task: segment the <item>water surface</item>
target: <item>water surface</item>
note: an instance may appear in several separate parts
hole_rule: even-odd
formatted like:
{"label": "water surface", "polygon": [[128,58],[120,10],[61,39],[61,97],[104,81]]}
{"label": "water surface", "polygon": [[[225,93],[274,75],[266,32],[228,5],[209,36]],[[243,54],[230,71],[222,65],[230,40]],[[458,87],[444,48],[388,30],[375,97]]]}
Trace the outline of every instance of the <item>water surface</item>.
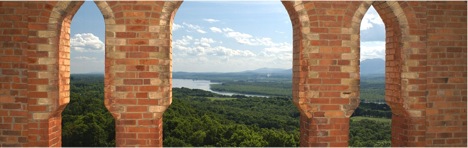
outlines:
{"label": "water surface", "polygon": [[172,79],[172,87],[175,88],[179,88],[183,87],[193,89],[199,89],[212,92],[218,94],[230,96],[235,95],[256,96],[254,97],[269,97],[267,96],[260,95],[244,94],[240,93],[224,92],[214,91],[210,89],[210,84],[221,84],[219,83],[212,82],[208,80],[202,80],[184,79]]}

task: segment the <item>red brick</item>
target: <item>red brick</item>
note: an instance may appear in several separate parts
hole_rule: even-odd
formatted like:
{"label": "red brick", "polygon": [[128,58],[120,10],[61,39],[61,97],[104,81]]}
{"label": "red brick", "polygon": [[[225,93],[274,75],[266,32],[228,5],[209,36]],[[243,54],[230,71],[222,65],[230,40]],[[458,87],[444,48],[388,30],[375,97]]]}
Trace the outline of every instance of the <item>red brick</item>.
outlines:
{"label": "red brick", "polygon": [[128,42],[127,43],[131,45],[144,45],[148,44],[148,39],[128,39]]}
{"label": "red brick", "polygon": [[136,37],[136,33],[132,32],[117,32],[116,35],[117,38],[135,38]]}
{"label": "red brick", "polygon": [[153,46],[141,46],[139,50],[139,51],[144,52],[159,52],[159,47]]}
{"label": "red brick", "polygon": [[149,27],[145,26],[127,26],[126,29],[126,31],[147,31],[147,28]]}
{"label": "red brick", "polygon": [[28,106],[28,110],[31,111],[46,111],[47,107],[46,109],[46,106]]}
{"label": "red brick", "polygon": [[158,100],[156,99],[138,99],[138,105],[157,105],[158,104]]}
{"label": "red brick", "polygon": [[135,99],[115,99],[116,104],[127,105],[133,105],[137,104],[137,100]]}
{"label": "red brick", "polygon": [[341,79],[322,79],[323,84],[341,84]]}
{"label": "red brick", "polygon": [[159,137],[156,133],[152,133],[148,134],[144,133],[138,133],[138,138],[145,139],[154,139],[158,137]]}
{"label": "red brick", "polygon": [[142,114],[140,113],[122,113],[122,119],[141,119],[142,118]]}
{"label": "red brick", "polygon": [[340,110],[340,106],[338,105],[321,105],[320,108],[320,110]]}
{"label": "red brick", "polygon": [[329,103],[334,104],[349,104],[350,102],[350,100],[349,99],[345,99],[342,98],[338,99],[330,99],[331,102]]}
{"label": "red brick", "polygon": [[143,71],[147,70],[147,66],[143,65],[128,65],[126,68],[127,71]]}
{"label": "red brick", "polygon": [[139,85],[143,84],[143,81],[140,79],[124,79],[123,81],[125,85]]}
{"label": "red brick", "polygon": [[130,11],[128,12],[124,12],[124,17],[144,17],[145,16],[145,12],[138,12],[134,11]]}
{"label": "red brick", "polygon": [[21,104],[20,104],[6,103],[8,104],[3,104],[2,107],[4,109],[21,109]]}
{"label": "red brick", "polygon": [[118,122],[118,124],[129,125],[136,125],[136,121],[134,120],[118,120],[115,122]]}
{"label": "red brick", "polygon": [[127,127],[126,131],[132,133],[145,133],[149,132],[149,128],[147,127]]}
{"label": "red brick", "polygon": [[139,47],[135,46],[118,46],[116,47],[118,51],[131,52],[138,52]]}
{"label": "red brick", "polygon": [[133,87],[131,86],[116,86],[116,91],[132,91],[133,89]]}
{"label": "red brick", "polygon": [[151,6],[147,5],[134,5],[133,8],[133,10],[151,10],[152,9]]}
{"label": "red brick", "polygon": [[149,57],[149,53],[135,52],[137,53],[130,52],[128,53],[126,53],[126,57],[129,58],[147,58]]}
{"label": "red brick", "polygon": [[136,139],[137,138],[136,134],[137,135],[136,133],[119,133],[121,134],[116,134],[117,138],[125,138],[132,139]]}
{"label": "red brick", "polygon": [[148,98],[148,93],[136,93],[136,98]]}
{"label": "red brick", "polygon": [[130,112],[144,112],[148,111],[148,108],[145,106],[127,106],[126,108],[128,109],[125,111]]}
{"label": "red brick", "polygon": [[36,98],[47,98],[48,96],[47,92],[29,92],[29,96]]}
{"label": "red brick", "polygon": [[159,89],[159,87],[157,86],[139,86],[139,90],[142,91],[158,91]]}

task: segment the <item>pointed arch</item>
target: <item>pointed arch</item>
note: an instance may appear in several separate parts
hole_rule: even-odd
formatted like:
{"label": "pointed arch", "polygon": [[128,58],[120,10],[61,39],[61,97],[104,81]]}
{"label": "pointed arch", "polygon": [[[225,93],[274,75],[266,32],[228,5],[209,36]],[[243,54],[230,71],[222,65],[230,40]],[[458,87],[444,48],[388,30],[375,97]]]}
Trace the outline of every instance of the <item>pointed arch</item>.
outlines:
{"label": "pointed arch", "polygon": [[[70,60],[70,24],[74,15],[84,2],[82,1],[61,1],[57,2],[51,2],[45,5],[45,8],[50,9],[48,13],[46,28],[34,31],[37,36],[37,40],[46,41],[32,48],[35,50],[36,56],[37,66],[28,68],[34,70],[39,80],[47,80],[49,84],[47,86],[43,85],[29,83],[29,90],[36,93],[31,93],[28,95],[37,98],[38,94],[44,94],[43,97],[37,99],[37,101],[29,101],[27,106],[31,107],[44,108],[44,111],[34,112],[30,112],[29,121],[29,125],[37,125],[37,128],[31,130],[30,137],[39,137],[38,141],[31,141],[28,145],[35,146],[61,146],[61,113],[69,102],[69,98]],[[99,2],[98,8],[102,11],[107,24],[115,23],[112,13],[106,2]]]}
{"label": "pointed arch", "polygon": [[306,79],[308,63],[303,61],[304,50],[313,50],[314,47],[308,45],[308,40],[314,38],[310,33],[310,22],[308,14],[304,4],[302,1],[282,1],[283,4],[289,15],[293,29],[293,86],[292,84],[293,90],[292,94],[293,96],[293,102],[301,113],[309,118],[313,117],[312,116],[308,109],[309,107],[308,103],[307,103],[305,94],[306,92],[306,86],[304,86],[304,82]]}
{"label": "pointed arch", "polygon": [[[412,86],[408,83],[410,79],[414,79],[419,77],[418,73],[412,72],[409,67],[418,65],[419,61],[408,58],[415,54],[410,48],[410,44],[413,42],[418,42],[419,38],[410,34],[410,25],[407,16],[414,16],[409,13],[405,13],[400,3],[395,1],[380,1],[376,2],[362,2],[358,9],[353,16],[352,29],[353,34],[358,35],[360,34],[360,25],[364,15],[371,5],[373,5],[385,24],[386,34],[386,73],[386,81],[385,99],[392,111],[392,146],[407,146],[411,145],[416,146],[424,146],[424,141],[419,141],[416,137],[425,135],[415,132],[409,132],[418,130],[410,126],[424,126],[424,122],[420,122],[424,117],[424,110],[420,109],[414,109],[410,107],[422,102],[415,102],[415,97],[408,95],[414,92],[416,86]],[[359,54],[360,47],[359,42],[357,42],[358,48],[352,48]]]}

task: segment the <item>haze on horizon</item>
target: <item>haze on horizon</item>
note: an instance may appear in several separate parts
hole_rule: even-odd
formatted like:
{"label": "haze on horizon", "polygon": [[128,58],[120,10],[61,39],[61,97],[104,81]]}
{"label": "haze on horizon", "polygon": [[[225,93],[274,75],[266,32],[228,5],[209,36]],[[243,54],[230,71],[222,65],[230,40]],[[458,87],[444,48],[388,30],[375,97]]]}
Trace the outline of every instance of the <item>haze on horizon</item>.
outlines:
{"label": "haze on horizon", "polygon": [[[173,71],[198,72],[236,72],[266,68],[292,69],[292,27],[289,16],[280,1],[260,1],[256,2],[244,1],[229,2],[225,1],[184,1],[178,10],[175,17],[173,27]],[[85,1],[72,20],[70,40],[71,50],[71,73],[104,73],[104,20],[98,8],[93,2]],[[377,58],[384,59],[385,38],[384,24],[372,6],[363,19],[361,26],[361,60]]]}

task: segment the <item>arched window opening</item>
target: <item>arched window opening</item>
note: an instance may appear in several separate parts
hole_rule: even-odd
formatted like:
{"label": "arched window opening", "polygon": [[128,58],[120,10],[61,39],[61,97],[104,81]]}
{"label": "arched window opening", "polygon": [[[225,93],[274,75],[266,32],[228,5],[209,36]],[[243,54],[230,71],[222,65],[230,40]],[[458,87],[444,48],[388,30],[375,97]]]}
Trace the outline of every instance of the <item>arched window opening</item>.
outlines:
{"label": "arched window opening", "polygon": [[110,147],[115,145],[115,124],[114,119],[104,106],[104,58],[105,50],[104,37],[105,33],[104,20],[99,9],[94,2],[86,0],[74,16],[70,26],[70,45],[69,50],[61,54],[68,54],[68,66],[68,72],[70,73],[69,92],[70,102],[62,113],[62,146],[68,147],[101,146]]}
{"label": "arched window opening", "polygon": [[379,15],[372,5],[370,6],[362,20],[360,28],[360,99],[361,103],[354,113],[350,123],[350,140],[349,145],[356,147],[384,147],[391,146],[391,118],[392,114],[389,106],[385,102],[385,31],[385,27],[383,22]]}
{"label": "arched window opening", "polygon": [[164,114],[164,146],[286,146],[290,147],[299,146],[299,113],[291,101],[292,85],[292,30],[290,18],[283,5],[279,1],[247,2],[200,2],[184,1],[178,10],[172,28],[173,67],[172,80],[173,87],[172,94],[173,99],[172,104]]}

